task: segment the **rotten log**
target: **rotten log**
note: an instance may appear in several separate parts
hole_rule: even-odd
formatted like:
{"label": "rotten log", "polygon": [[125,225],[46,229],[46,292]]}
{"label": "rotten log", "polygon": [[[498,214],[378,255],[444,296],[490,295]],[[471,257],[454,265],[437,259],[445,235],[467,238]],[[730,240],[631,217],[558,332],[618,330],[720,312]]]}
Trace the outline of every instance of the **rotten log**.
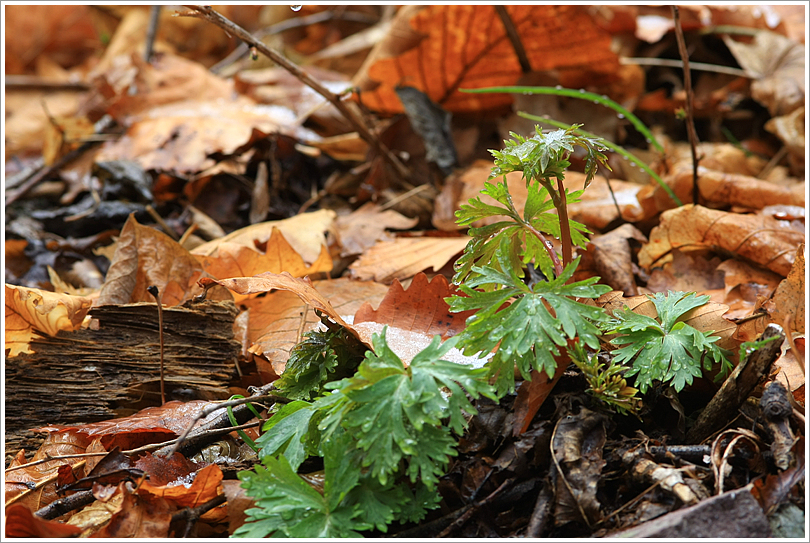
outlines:
{"label": "rotten log", "polygon": [[[60,332],[55,336],[42,336],[31,342],[32,352],[8,359],[5,366],[6,434],[7,451],[37,448],[42,439],[28,430],[46,425],[89,423],[121,416],[122,413],[160,404],[160,363],[157,307],[155,303],[133,304],[101,306],[90,310],[90,315],[99,325],[73,332]],[[167,400],[224,399],[230,395],[228,384],[234,376],[241,346],[233,337],[233,323],[238,310],[232,302],[207,301],[163,308]]]}

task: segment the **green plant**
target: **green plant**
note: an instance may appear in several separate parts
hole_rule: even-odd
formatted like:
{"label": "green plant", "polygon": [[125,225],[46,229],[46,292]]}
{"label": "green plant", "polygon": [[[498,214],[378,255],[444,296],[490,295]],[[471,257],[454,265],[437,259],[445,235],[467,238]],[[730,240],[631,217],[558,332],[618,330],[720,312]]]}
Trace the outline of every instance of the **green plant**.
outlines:
{"label": "green plant", "polygon": [[[287,404],[265,424],[262,436],[257,440],[263,465],[239,475],[244,487],[259,507],[247,510],[248,522],[233,535],[249,537],[356,537],[358,531],[374,528],[385,531],[389,523],[395,521],[417,521],[438,502],[436,485],[451,457],[455,455],[456,435],[462,435],[468,417],[477,412],[467,396],[495,398],[492,387],[486,382],[486,371],[441,359],[459,341],[453,337],[442,344],[439,335],[406,366],[386,344],[384,328],[382,335],[373,336],[374,351],[368,351],[354,376],[325,384],[327,393],[310,402],[298,400]],[[308,455],[324,457],[324,481],[322,493],[314,489],[295,473]]]}
{"label": "green plant", "polygon": [[709,295],[699,296],[695,293],[671,292],[667,294],[657,293],[649,297],[658,312],[656,319],[629,310],[625,308],[613,313],[615,320],[608,328],[607,333],[619,335],[612,339],[611,343],[625,346],[613,351],[617,363],[633,363],[626,376],[636,375],[635,384],[643,394],[655,380],[672,384],[676,391],[682,390],[686,384],[691,384],[694,377],[701,375],[701,366],[708,370],[715,364],[720,364],[721,375],[727,374],[732,366],[728,358],[730,353],[716,345],[719,336],[712,336],[710,332],[702,332],[682,321],[686,313],[709,302]]}

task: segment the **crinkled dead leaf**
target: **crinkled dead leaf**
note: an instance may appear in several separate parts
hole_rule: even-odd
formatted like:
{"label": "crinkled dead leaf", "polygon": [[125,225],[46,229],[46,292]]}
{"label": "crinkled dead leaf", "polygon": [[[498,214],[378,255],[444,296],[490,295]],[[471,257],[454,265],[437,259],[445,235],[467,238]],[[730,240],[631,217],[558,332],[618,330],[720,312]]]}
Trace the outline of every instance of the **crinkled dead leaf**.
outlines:
{"label": "crinkled dead leaf", "polygon": [[415,276],[407,289],[403,288],[399,281],[395,280],[376,310],[367,301],[358,309],[354,317],[354,325],[364,322],[375,322],[408,331],[421,333],[430,338],[436,334],[440,334],[444,340],[464,330],[467,318],[476,311],[452,313],[444,299],[457,293],[443,275],[436,275],[430,281],[422,271]]}
{"label": "crinkled dead leaf", "polygon": [[350,266],[352,277],[361,280],[373,280],[384,283],[389,283],[396,279],[403,280],[413,276],[421,271],[430,269],[438,271],[455,257],[463,251],[470,239],[467,235],[462,237],[437,237],[397,238],[396,240],[379,242],[368,250]]}
{"label": "crinkled dead leaf", "polygon": [[[672,260],[664,264],[662,268],[655,268],[650,275],[646,287],[653,292],[681,291],[686,292],[694,291],[700,294],[712,295],[711,291],[724,288],[723,274],[716,269],[720,263],[719,256],[708,259],[698,254],[685,254],[680,250],[676,248],[671,251]],[[715,301],[722,302],[726,291],[721,291],[721,297]]]}
{"label": "crinkled dead leaf", "polygon": [[92,301],[90,297],[60,294],[42,290],[6,284],[5,289],[5,347],[8,351],[8,356],[12,357],[25,352],[30,352],[29,343],[35,336],[34,329],[54,337],[60,330],[71,331],[78,329],[91,306]]}
{"label": "crinkled dead leaf", "polygon": [[727,35],[723,36],[725,42],[739,64],[756,78],[751,87],[752,97],[767,107],[772,115],[784,115],[803,105],[805,100],[806,73],[805,68],[805,44],[798,43],[786,37],[771,31],[761,30],[755,35],[752,43],[748,44],[736,41]]}
{"label": "crinkled dead leaf", "polygon": [[169,526],[176,507],[166,500],[147,493],[131,493],[122,481],[115,491],[124,495],[120,510],[113,515],[109,523],[96,533],[94,537],[105,538],[167,538],[169,534]]}
{"label": "crinkled dead leaf", "polygon": [[209,501],[217,496],[219,491],[219,484],[223,478],[222,472],[218,465],[212,463],[196,472],[192,485],[189,489],[182,485],[159,485],[146,481],[139,487],[138,494],[142,495],[147,493],[164,499],[181,507],[197,507]]}
{"label": "crinkled dead leaf", "polygon": [[601,278],[601,282],[610,286],[616,290],[621,291],[630,297],[638,294],[632,267],[632,255],[629,240],[633,239],[642,243],[647,241],[643,233],[631,224],[623,224],[623,225],[605,234],[592,237],[587,249],[589,253],[592,253],[593,263],[597,273]]}
{"label": "crinkled dead leaf", "polygon": [[697,248],[702,247],[728,251],[786,277],[795,259],[795,251],[804,240],[804,233],[770,217],[726,212],[689,204],[662,213],[660,223],[651,231],[649,243],[643,247],[638,256],[639,265],[648,269],[662,264],[673,248]]}
{"label": "crinkled dead leaf", "polygon": [[795,169],[803,172],[806,147],[805,128],[805,107],[800,107],[785,115],[773,117],[765,123],[765,129],[776,135],[784,144],[790,154],[790,158],[797,163]]}
{"label": "crinkled dead leaf", "polygon": [[[251,298],[244,303],[248,306],[247,319],[246,342],[249,352],[261,358],[256,363],[261,365],[265,359],[276,376],[283,372],[292,347],[301,341],[303,335],[319,326],[320,321],[310,306],[292,292],[279,290],[272,292],[261,298]],[[350,317],[364,304],[379,304],[389,289],[384,285],[369,281],[351,281],[347,277],[334,280],[313,282],[313,287],[327,299],[341,316]]]}
{"label": "crinkled dead leaf", "polygon": [[338,217],[335,224],[341,249],[341,256],[361,254],[380,240],[390,240],[394,237],[386,233],[386,229],[396,229],[401,230],[413,228],[418,222],[418,218],[408,218],[393,210],[380,210],[380,206],[372,202],[368,202],[347,216]]}
{"label": "crinkled dead leaf", "polygon": [[351,329],[326,298],[317,290],[313,286],[311,281],[307,278],[302,279],[294,277],[286,271],[281,273],[266,272],[252,277],[238,277],[219,280],[208,278],[203,278],[199,281],[199,285],[207,289],[216,284],[243,295],[263,293],[273,290],[282,290],[294,293],[303,301],[311,307],[320,311],[328,316],[336,323],[346,328]]}
{"label": "crinkled dead leaf", "polygon": [[[805,183],[799,183],[789,186],[781,185],[747,175],[724,172],[707,168],[700,165],[698,169],[699,183],[701,200],[709,203],[741,206],[752,209],[761,209],[766,206],[780,204],[805,206]],[[691,201],[692,196],[693,178],[691,159],[677,163],[669,174],[662,179],[682,201]],[[638,199],[642,206],[660,211],[673,208],[675,204],[667,193],[658,185],[650,184],[638,193]]]}
{"label": "crinkled dead leaf", "polygon": [[204,256],[214,256],[219,245],[223,243],[231,243],[256,248],[268,242],[272,234],[274,227],[278,229],[296,252],[308,263],[314,263],[321,255],[322,247],[326,241],[325,234],[333,230],[336,215],[334,211],[325,209],[309,213],[299,214],[284,220],[276,221],[269,221],[248,226],[230,233],[222,238],[216,239],[201,245],[192,250],[192,254]]}
{"label": "crinkled dead leaf", "polygon": [[[503,94],[466,94],[459,92],[458,88],[475,88],[514,84],[522,72],[518,59],[493,5],[461,5],[415,6],[399,10],[388,34],[372,51],[354,81],[361,88],[364,107],[393,114],[402,112],[402,106],[393,88],[403,81],[427,94],[429,98],[447,110],[455,113],[477,111],[511,104],[511,96]],[[516,5],[507,7],[534,71],[558,69],[561,73],[563,86],[576,88],[613,79],[619,67],[617,55],[610,49],[611,35],[595,23],[586,6],[561,5]]]}
{"label": "crinkled dead leaf", "polygon": [[774,297],[774,304],[775,308],[771,316],[772,321],[799,334],[805,334],[805,307],[806,303],[805,292],[805,257],[804,252],[805,246],[803,242],[796,251],[794,263],[787,277],[777,287]]}
{"label": "crinkled dead leaf", "polygon": [[151,302],[155,299],[145,290],[151,285],[157,286],[160,293],[162,304],[171,306],[179,304],[200,293],[195,283],[202,273],[202,267],[198,260],[184,248],[165,234],[153,228],[139,224],[132,213],[124,225],[105,281],[95,305],[118,304],[141,302]]}

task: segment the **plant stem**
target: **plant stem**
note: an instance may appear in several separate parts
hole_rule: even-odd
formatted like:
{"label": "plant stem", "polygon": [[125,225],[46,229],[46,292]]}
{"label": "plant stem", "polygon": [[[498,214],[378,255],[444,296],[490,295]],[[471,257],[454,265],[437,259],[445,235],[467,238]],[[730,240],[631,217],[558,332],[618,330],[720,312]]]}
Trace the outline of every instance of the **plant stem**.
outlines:
{"label": "plant stem", "polygon": [[563,259],[563,266],[567,266],[572,260],[572,242],[569,221],[567,211],[567,200],[562,177],[558,179],[559,204],[557,208],[560,225],[560,240],[562,245]]}
{"label": "plant stem", "polygon": [[691,72],[689,64],[689,57],[679,16],[679,10],[677,6],[672,6],[672,10],[679,53],[682,59],[684,76],[684,85],[686,92],[686,121],[687,133],[690,144],[693,166],[693,205],[699,205],[698,164],[700,159],[697,155],[696,146],[698,142],[698,138],[694,123],[694,112],[693,97],[694,95],[691,82]]}
{"label": "plant stem", "polygon": [[166,404],[165,395],[164,372],[164,345],[163,322],[163,318],[161,298],[157,286],[153,285],[147,288],[147,292],[155,298],[157,306],[158,314],[159,347],[160,349],[160,383],[161,405]]}

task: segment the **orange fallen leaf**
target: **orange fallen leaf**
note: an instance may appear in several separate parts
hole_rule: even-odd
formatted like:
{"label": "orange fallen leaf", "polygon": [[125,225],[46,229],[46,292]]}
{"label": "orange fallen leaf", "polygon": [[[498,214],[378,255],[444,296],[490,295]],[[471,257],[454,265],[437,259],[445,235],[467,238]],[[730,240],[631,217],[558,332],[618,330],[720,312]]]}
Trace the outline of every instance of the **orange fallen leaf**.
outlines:
{"label": "orange fallen leaf", "polygon": [[404,289],[399,281],[395,280],[376,310],[367,302],[358,309],[354,317],[354,325],[365,322],[375,322],[408,331],[417,332],[432,338],[437,333],[445,339],[457,334],[465,328],[466,320],[474,311],[451,313],[445,298],[454,295],[456,291],[443,275],[438,275],[429,281],[425,274],[420,272],[416,275],[408,288]]}
{"label": "orange fallen leaf", "polygon": [[[246,313],[248,322],[245,341],[248,352],[258,356],[257,363],[260,370],[263,364],[269,364],[270,368],[264,373],[279,375],[283,372],[291,349],[302,340],[302,335],[320,326],[320,321],[308,305],[302,299],[292,292],[280,290],[268,293],[265,297],[248,299],[244,304],[249,308]],[[340,278],[335,280],[315,281],[312,286],[326,298],[342,317],[351,317],[364,303],[379,304],[388,290],[383,284],[367,281],[353,281],[347,278]]]}
{"label": "orange fallen leaf", "polygon": [[25,506],[18,504],[13,504],[5,509],[5,537],[14,538],[41,538],[50,539],[76,537],[83,532],[81,528],[53,520],[47,520],[36,516]]}
{"label": "orange fallen leaf", "polygon": [[[459,92],[458,88],[475,88],[514,84],[522,73],[519,61],[494,7],[483,5],[464,5],[410,6],[399,11],[387,35],[373,51],[354,80],[361,90],[363,105],[369,109],[390,113],[402,113],[402,106],[393,88],[402,82],[417,88],[445,109],[452,112],[480,111],[510,104],[512,98],[506,94],[466,94]],[[533,71],[557,70],[561,72],[563,86],[577,87],[613,80],[619,68],[618,57],[610,49],[611,35],[596,24],[586,7],[569,5],[513,5],[506,8],[524,45]]]}
{"label": "orange fallen leaf", "polygon": [[769,217],[726,212],[689,204],[664,212],[661,216],[660,224],[653,229],[650,235],[650,242],[643,247],[638,255],[639,265],[649,270],[654,266],[661,265],[672,249],[683,247],[715,248],[728,251],[762,266],[783,276],[787,276],[795,259],[795,250],[804,240],[804,233]]}
{"label": "orange fallen leaf", "polygon": [[160,293],[162,304],[171,306],[179,304],[191,298],[200,292],[195,287],[195,283],[202,273],[202,267],[195,257],[184,248],[165,234],[153,228],[139,224],[132,213],[122,229],[113,259],[95,305],[118,304],[141,302],[151,302],[155,299],[145,290],[152,285],[157,286]]}
{"label": "orange fallen leaf", "polygon": [[196,507],[205,503],[216,497],[219,492],[219,484],[223,478],[223,473],[217,464],[211,464],[196,472],[193,483],[190,488],[180,485],[160,485],[152,484],[149,480],[142,483],[138,490],[139,495],[147,493],[164,499],[181,507]]}
{"label": "orange fallen leaf", "polygon": [[72,331],[78,329],[90,308],[92,301],[90,297],[60,294],[42,290],[6,284],[5,289],[5,347],[8,351],[8,356],[12,357],[25,352],[30,352],[29,342],[36,337],[35,330],[54,336],[61,330]]}
{"label": "orange fallen leaf", "polygon": [[202,256],[198,257],[205,272],[216,278],[243,277],[251,276],[265,272],[280,273],[285,271],[296,277],[309,275],[314,273],[331,271],[333,264],[326,245],[322,245],[320,254],[317,260],[308,266],[297,252],[291,246],[280,231],[274,227],[263,251],[233,242],[227,242],[219,243],[212,256]]}
{"label": "orange fallen leaf", "polygon": [[318,260],[326,240],[325,233],[333,230],[336,214],[331,210],[319,210],[314,212],[299,214],[287,219],[276,221],[269,221],[248,226],[230,233],[225,236],[200,245],[191,251],[193,255],[208,256],[214,256],[219,246],[224,243],[231,243],[252,248],[256,248],[269,242],[274,228],[278,229],[284,238],[303,259],[307,263],[312,263]]}

